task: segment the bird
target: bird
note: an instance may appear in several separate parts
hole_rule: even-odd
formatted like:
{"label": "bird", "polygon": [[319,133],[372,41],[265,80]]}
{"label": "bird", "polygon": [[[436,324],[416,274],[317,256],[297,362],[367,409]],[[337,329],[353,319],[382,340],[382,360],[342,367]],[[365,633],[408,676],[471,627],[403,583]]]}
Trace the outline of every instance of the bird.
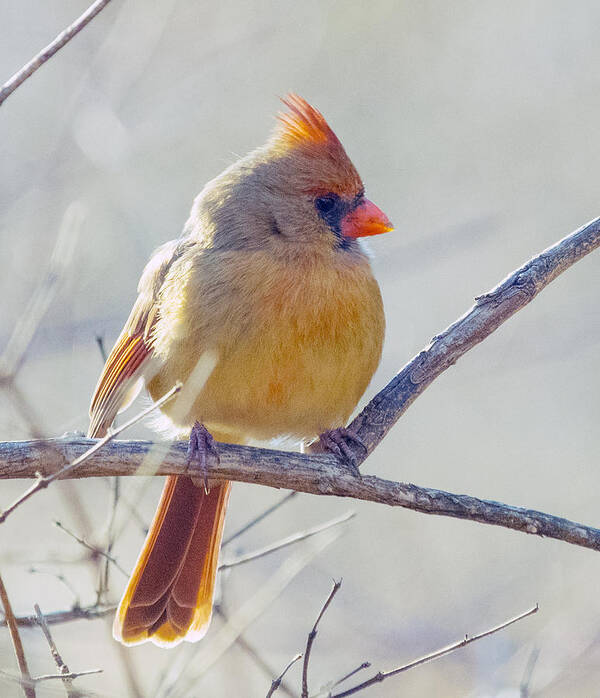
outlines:
{"label": "bird", "polygon": [[184,385],[180,395],[161,406],[162,427],[178,438],[189,438],[189,475],[168,476],[150,529],[115,615],[113,637],[127,646],[148,642],[165,648],[199,640],[206,634],[211,618],[217,565],[231,483],[206,480],[208,463],[219,456],[217,442],[245,444],[287,437],[307,445],[314,441],[356,471],[355,447],[361,440],[345,427],[380,362],[385,329],[385,317],[380,289],[371,269],[370,258],[357,239],[394,230],[386,215],[366,197],[363,182],[341,143],[321,113],[300,96],[289,93],[267,141],[208,182],[195,199],[181,236],[157,248],[141,275],[134,308],[107,359],[91,401],[89,436],[96,439],[108,433],[117,413],[128,407],[144,385],[153,401],[165,395],[178,381]]}

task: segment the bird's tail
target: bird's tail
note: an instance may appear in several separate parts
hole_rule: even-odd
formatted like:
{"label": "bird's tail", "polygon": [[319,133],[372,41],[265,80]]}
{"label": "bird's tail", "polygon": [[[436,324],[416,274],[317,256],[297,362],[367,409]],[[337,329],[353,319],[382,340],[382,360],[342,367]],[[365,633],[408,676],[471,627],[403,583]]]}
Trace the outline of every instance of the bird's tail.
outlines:
{"label": "bird's tail", "polygon": [[174,646],[183,640],[194,642],[205,636],[210,621],[217,565],[227,503],[231,485],[227,482],[213,485],[208,493],[185,476],[169,476],[166,482],[159,505],[142,549],[115,617],[112,635],[127,646],[149,641],[164,647]]}

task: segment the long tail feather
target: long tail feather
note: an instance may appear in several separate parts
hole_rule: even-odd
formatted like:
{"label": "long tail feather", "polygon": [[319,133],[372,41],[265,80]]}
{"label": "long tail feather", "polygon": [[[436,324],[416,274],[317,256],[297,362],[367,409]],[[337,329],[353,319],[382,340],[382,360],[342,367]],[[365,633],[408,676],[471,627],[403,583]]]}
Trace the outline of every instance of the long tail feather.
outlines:
{"label": "long tail feather", "polygon": [[113,636],[127,646],[149,641],[160,646],[173,646],[184,640],[193,642],[204,636],[210,622],[218,557],[231,483],[222,483],[211,488],[208,494],[188,477],[171,476],[167,479],[158,508],[138,560],[116,614],[113,629]]}

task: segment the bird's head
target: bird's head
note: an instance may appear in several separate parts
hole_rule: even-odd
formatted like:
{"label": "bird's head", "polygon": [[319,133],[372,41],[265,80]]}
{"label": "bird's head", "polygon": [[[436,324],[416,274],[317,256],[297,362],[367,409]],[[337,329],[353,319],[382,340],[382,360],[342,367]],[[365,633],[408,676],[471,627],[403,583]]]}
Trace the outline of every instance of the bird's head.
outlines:
{"label": "bird's head", "polygon": [[198,214],[205,218],[203,227],[212,229],[211,245],[227,247],[258,247],[279,252],[313,249],[328,250],[357,250],[356,238],[392,231],[393,226],[383,212],[366,197],[361,179],[339,140],[320,112],[297,95],[291,94],[282,100],[288,111],[278,113],[278,124],[268,143],[237,162],[209,184],[199,196],[195,206]]}

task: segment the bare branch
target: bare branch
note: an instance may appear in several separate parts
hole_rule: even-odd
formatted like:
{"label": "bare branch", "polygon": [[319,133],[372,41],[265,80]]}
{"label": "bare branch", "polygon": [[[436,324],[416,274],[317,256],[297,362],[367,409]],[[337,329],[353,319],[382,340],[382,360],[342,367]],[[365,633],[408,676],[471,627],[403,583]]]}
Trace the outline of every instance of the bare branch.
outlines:
{"label": "bare branch", "polygon": [[34,608],[39,626],[40,626],[49,646],[53,658],[56,664],[58,669],[61,674],[69,674],[70,672],[67,665],[62,658],[55,643],[45,619],[38,604],[34,604]]}
{"label": "bare branch", "polygon": [[[45,614],[45,619],[48,625],[58,624],[80,620],[94,620],[112,615],[118,609],[116,604],[101,606],[95,604],[85,607],[74,606],[72,609],[52,612]],[[33,615],[15,617],[16,622],[19,627],[32,627],[38,625],[37,617]],[[7,619],[0,619],[0,628],[7,625]]]}
{"label": "bare branch", "polygon": [[[264,485],[277,488],[292,489],[312,494],[346,497],[406,508],[423,513],[446,516],[499,526],[529,534],[551,538],[594,550],[600,551],[600,530],[586,525],[538,511],[473,497],[365,475],[359,478],[353,476],[330,455],[308,455],[229,444],[219,444],[220,464],[210,468],[210,479],[224,479]],[[16,442],[0,442],[0,480],[8,478],[31,477],[37,472],[52,473],[72,459],[75,454],[85,453],[95,441],[81,438],[58,438],[58,439]],[[118,441],[106,444],[101,453],[90,457],[70,475],[77,478],[119,475],[135,475],[154,443],[146,441]],[[173,442],[165,453],[156,475],[189,475],[185,442]]]}
{"label": "bare branch", "polygon": [[353,670],[331,684],[332,688],[341,684],[345,682],[355,675],[361,671],[371,667],[371,662],[365,661]]}
{"label": "bare branch", "polygon": [[111,1],[109,0],[96,0],[84,13],[35,56],[6,82],[0,90],[0,105],[24,82],[78,33]]}
{"label": "bare branch", "polygon": [[[95,669],[91,670],[86,670],[79,672],[71,672],[68,674],[49,674],[41,675],[27,679],[22,678],[0,669],[0,675],[19,684],[24,687],[33,687],[36,683],[51,680],[61,680],[68,679],[72,680],[81,676],[85,676],[104,672],[102,669]],[[73,694],[74,695],[81,695],[80,691]],[[86,696],[91,695],[86,690]]]}
{"label": "bare branch", "polygon": [[70,463],[47,475],[41,475],[39,470],[35,474],[37,481],[5,510],[0,512],[0,525],[18,507],[37,492],[48,487],[54,481],[62,478],[94,455],[98,450],[111,441],[119,434],[144,418],[150,413],[164,404],[180,391],[182,386],[178,383],[160,399],[112,432],[101,439],[96,441],[93,446]]}
{"label": "bare branch", "polygon": [[100,556],[106,559],[106,561],[114,564],[115,566],[124,576],[129,577],[129,573],[122,567],[120,565],[116,559],[101,549],[89,543],[71,531],[59,521],[55,519],[54,525],[92,553],[95,557]]}
{"label": "bare branch", "polygon": [[48,643],[53,658],[57,666],[59,673],[58,675],[44,675],[33,678],[32,681],[37,682],[56,678],[60,678],[63,682],[68,698],[76,698],[82,694],[79,691],[73,688],[72,682],[76,677],[103,672],[102,669],[89,670],[78,672],[71,672],[59,652],[44,617],[38,604],[34,604],[34,608],[36,613],[37,621],[41,628]]}
{"label": "bare branch", "polygon": [[333,587],[318,616],[311,630],[308,635],[306,647],[304,654],[302,674],[302,698],[308,698],[309,694],[308,685],[308,669],[312,647],[317,634],[317,628],[320,621],[342,584],[342,580],[338,581],[334,581]]}
{"label": "bare branch", "polygon": [[270,506],[224,540],[221,547],[223,547],[229,544],[238,537],[246,532],[280,508],[280,507],[288,502],[298,494],[296,491],[291,491],[274,504]]}
{"label": "bare branch", "polygon": [[298,654],[293,658],[291,659],[282,672],[276,679],[274,679],[268,692],[265,698],[271,698],[272,695],[278,690],[285,675],[292,666],[298,661],[302,658],[302,654]]}
{"label": "bare branch", "polygon": [[465,646],[497,632],[537,612],[540,609],[536,603],[536,606],[498,625],[479,634],[469,637],[467,634],[463,639],[411,662],[386,672],[379,672],[374,676],[362,683],[342,692],[331,696],[331,698],[341,698],[355,694],[365,689],[390,677],[406,671],[420,665],[439,658]]}
{"label": "bare branch", "polygon": [[[358,435],[370,454],[402,415],[435,379],[468,351],[486,338],[515,313],[527,305],[550,283],[575,263],[600,246],[600,218],[596,218],[537,255],[509,275],[492,290],[476,298],[475,304],[459,319],[431,340],[430,344],[408,363],[386,387],[376,395],[348,428]],[[360,462],[367,456],[358,447],[355,452]]]}
{"label": "bare branch", "polygon": [[[298,542],[302,541],[343,523],[353,518],[355,512],[347,512],[346,514],[314,527],[299,532],[249,553],[225,561],[219,565],[219,570],[231,568],[259,558]],[[81,607],[76,603],[72,609],[64,611],[57,611],[45,614],[44,619],[47,624],[58,624],[83,619],[91,620],[107,616],[115,611],[116,605],[105,606],[98,602],[88,607]],[[106,557],[108,561],[116,565],[123,574],[130,576],[123,568],[119,567],[117,561],[103,551],[91,545],[66,528],[60,522],[54,521],[55,525],[72,537],[79,543],[94,554]],[[16,618],[17,625],[29,627],[36,624],[36,616],[22,616]],[[76,594],[63,575],[42,571],[31,567],[30,572],[52,574],[69,588],[70,592]],[[224,611],[215,606],[216,612],[224,616]],[[5,620],[0,620],[0,627],[7,625]]]}
{"label": "bare branch", "polygon": [[120,498],[121,483],[120,478],[115,477],[111,479],[111,494],[109,502],[108,514],[106,528],[106,550],[101,553],[104,558],[104,566],[99,570],[98,591],[98,599],[99,603],[107,592],[109,587],[110,567],[111,562],[124,573],[124,571],[118,564],[115,559],[111,554],[116,539],[115,526],[117,509]]}
{"label": "bare branch", "polygon": [[31,677],[19,632],[17,622],[2,578],[0,574],[0,601],[3,607],[6,621],[15,653],[21,675],[23,692],[27,698],[35,698],[35,690],[31,682]]}
{"label": "bare branch", "polygon": [[[162,696],[172,695],[178,698],[188,696],[201,675],[211,667],[235,641],[240,634],[265,612],[271,608],[278,597],[292,580],[321,552],[339,537],[340,533],[330,529],[316,540],[311,540],[304,549],[295,552],[280,566],[260,588],[235,611],[231,613],[227,624],[212,635],[211,642],[192,655],[186,663],[177,665],[174,661],[172,674],[178,685],[174,688],[172,684],[158,694]],[[191,675],[186,669],[193,663],[194,671]]]}
{"label": "bare branch", "polygon": [[[97,668],[99,669],[86,670],[75,672],[71,672],[64,674],[49,674],[36,676],[31,679],[33,683],[51,680],[55,680],[59,679],[64,681],[69,680],[71,681],[79,677],[102,673],[103,669]],[[81,695],[79,691],[75,691],[72,695]]]}
{"label": "bare branch", "polygon": [[288,546],[309,538],[333,527],[339,525],[348,521],[355,516],[355,512],[350,511],[341,516],[319,525],[291,535],[257,550],[226,560],[219,564],[218,570],[227,569],[258,559]]}
{"label": "bare branch", "polygon": [[[69,592],[73,598],[73,607],[80,607],[80,598],[78,593],[74,587],[64,574],[48,570],[43,570],[32,566],[26,571],[31,574],[37,574],[50,575],[62,584]],[[81,559],[85,561],[85,558]],[[52,561],[56,563],[56,560]],[[16,621],[19,621],[18,617]]]}

